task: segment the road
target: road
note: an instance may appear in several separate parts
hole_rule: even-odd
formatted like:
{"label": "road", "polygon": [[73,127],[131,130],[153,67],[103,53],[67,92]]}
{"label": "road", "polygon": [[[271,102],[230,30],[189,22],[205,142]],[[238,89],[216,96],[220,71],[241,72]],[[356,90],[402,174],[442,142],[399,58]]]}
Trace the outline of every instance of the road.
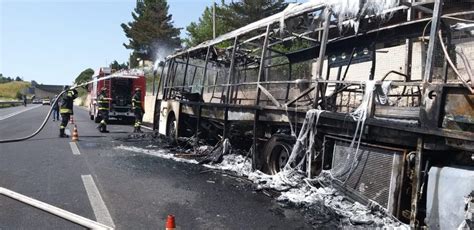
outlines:
{"label": "road", "polygon": [[[95,128],[96,124],[90,120],[86,111],[75,107],[75,122],[78,128],[80,141],[76,145],[68,138],[58,138],[58,122],[50,121],[39,135],[29,140],[15,143],[0,144],[0,186],[95,221],[120,229],[157,229],[164,228],[167,214],[175,215],[178,229],[309,229],[313,227],[302,211],[296,208],[284,207],[271,198],[259,192],[255,192],[252,184],[220,173],[207,170],[199,165],[189,164],[119,149],[116,146],[146,145],[149,141],[130,138],[130,132],[133,128],[129,125],[117,124],[109,125],[110,134],[101,134]],[[57,217],[6,197],[0,195],[0,229],[81,229],[81,227]],[[19,137],[32,133],[41,123],[50,107],[30,105],[26,108],[18,107],[0,110],[0,139]],[[330,222],[325,228],[335,227]]]}

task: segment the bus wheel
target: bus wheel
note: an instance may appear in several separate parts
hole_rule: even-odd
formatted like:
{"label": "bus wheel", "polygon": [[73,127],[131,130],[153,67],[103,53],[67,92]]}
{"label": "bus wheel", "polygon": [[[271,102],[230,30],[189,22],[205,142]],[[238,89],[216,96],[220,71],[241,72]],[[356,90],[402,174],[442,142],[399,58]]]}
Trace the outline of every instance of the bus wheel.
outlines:
{"label": "bus wheel", "polygon": [[167,126],[166,135],[170,140],[172,143],[176,143],[177,137],[177,122],[175,118],[174,114],[170,114],[167,120]]}
{"label": "bus wheel", "polygon": [[290,144],[286,141],[284,137],[273,135],[267,142],[264,149],[264,154],[265,158],[266,168],[267,173],[272,175],[276,174],[281,171],[288,161],[291,154],[292,148]]}

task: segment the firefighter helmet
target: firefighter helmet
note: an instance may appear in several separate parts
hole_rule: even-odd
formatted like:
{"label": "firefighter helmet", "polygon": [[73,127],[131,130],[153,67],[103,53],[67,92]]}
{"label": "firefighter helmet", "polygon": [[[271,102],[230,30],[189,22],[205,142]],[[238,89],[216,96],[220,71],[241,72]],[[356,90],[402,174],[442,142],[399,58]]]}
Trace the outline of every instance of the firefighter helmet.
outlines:
{"label": "firefighter helmet", "polygon": [[141,91],[141,89],[137,87],[136,89],[135,87],[135,92]]}
{"label": "firefighter helmet", "polygon": [[101,89],[102,93],[103,92],[107,91],[107,89],[108,88],[104,87],[102,88]]}

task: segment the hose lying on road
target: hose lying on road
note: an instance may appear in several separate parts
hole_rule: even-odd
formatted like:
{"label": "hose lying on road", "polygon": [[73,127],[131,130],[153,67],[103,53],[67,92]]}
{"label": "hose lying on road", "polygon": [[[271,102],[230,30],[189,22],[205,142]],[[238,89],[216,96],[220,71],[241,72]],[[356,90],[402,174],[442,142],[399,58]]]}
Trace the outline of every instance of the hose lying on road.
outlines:
{"label": "hose lying on road", "polygon": [[[50,116],[52,112],[52,108],[58,103],[58,99],[68,90],[64,90],[59,94],[51,105],[51,108],[48,113],[46,117],[41,125],[34,133],[30,135],[25,137],[12,139],[0,140],[0,144],[3,143],[8,143],[24,141],[29,139],[37,135],[44,127],[48,121]],[[101,79],[95,79],[72,87],[69,89],[73,89],[85,86],[92,83],[109,79],[114,78],[129,78],[134,79],[138,78],[138,77],[131,75],[127,75],[125,72],[125,75],[118,75],[121,73],[117,74],[116,74],[105,77],[99,78]]]}
{"label": "hose lying on road", "polygon": [[51,114],[54,106],[58,103],[58,99],[67,91],[62,91],[56,98],[52,104],[52,105],[46,117],[40,127],[32,134],[28,136],[20,138],[8,139],[4,140],[0,140],[0,143],[7,143],[18,142],[22,141],[27,140],[37,135],[44,127],[48,121]]}

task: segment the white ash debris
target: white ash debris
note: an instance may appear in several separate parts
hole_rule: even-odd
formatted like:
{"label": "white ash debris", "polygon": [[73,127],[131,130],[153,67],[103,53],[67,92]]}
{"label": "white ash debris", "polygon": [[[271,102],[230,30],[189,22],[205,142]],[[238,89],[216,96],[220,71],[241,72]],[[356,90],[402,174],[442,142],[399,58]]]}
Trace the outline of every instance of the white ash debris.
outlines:
{"label": "white ash debris", "polygon": [[[287,184],[288,179],[284,172],[281,172],[275,175],[270,176],[258,171],[249,174],[248,178],[258,185],[261,188],[269,188],[281,191],[281,195],[277,198],[278,201],[287,202],[309,206],[316,203],[320,203],[336,212],[340,217],[345,218],[352,224],[360,224],[380,226],[393,229],[409,229],[409,227],[400,223],[395,219],[380,211],[375,211],[364,205],[357,202],[353,202],[347,199],[335,189],[330,187],[313,187],[310,183],[306,183],[303,174],[299,174],[299,176],[293,175],[292,182],[293,184],[297,183],[296,186]],[[301,180],[294,180],[299,177]]]}
{"label": "white ash debris", "polygon": [[[349,0],[322,0],[331,7],[335,14],[339,16],[339,18],[343,20],[347,18],[354,18],[361,14],[370,15],[379,15],[383,16],[386,10],[393,8],[399,5],[399,0],[366,0],[361,3],[361,1]],[[320,0],[311,0],[314,1],[322,1]]]}
{"label": "white ash debris", "polygon": [[230,153],[231,149],[231,145],[229,139],[226,138],[222,144],[222,153],[225,155]]}
{"label": "white ash debris", "polygon": [[221,163],[217,164],[204,164],[205,167],[215,169],[224,170],[233,172],[239,176],[247,176],[251,173],[252,169],[251,160],[245,157],[245,156],[234,154],[228,154],[230,155],[225,155],[223,156],[223,160]]}
{"label": "white ash debris", "polygon": [[381,105],[390,105],[389,103],[389,99],[388,97],[391,86],[392,81],[383,81],[381,86],[376,86],[376,101]]}
{"label": "white ash debris", "polygon": [[[217,169],[231,171],[235,173],[240,176],[247,176],[251,172],[252,168],[251,164],[249,159],[241,155],[235,154],[229,154],[223,156],[223,161],[218,164],[204,164],[205,167],[213,169]],[[121,145],[114,148],[122,150],[149,155],[165,159],[170,159],[179,162],[198,164],[199,162],[193,159],[185,159],[181,157],[177,157],[175,154],[168,150],[162,149],[147,149],[138,147]],[[213,148],[212,146],[200,146],[196,150],[203,152]]]}
{"label": "white ash debris", "polygon": [[207,145],[203,145],[198,147],[194,150],[198,153],[202,153],[208,151],[210,151],[212,148],[212,146]]}
{"label": "white ash debris", "polygon": [[388,10],[395,7],[399,5],[400,0],[367,0],[363,1],[349,0],[309,0],[312,2],[325,4],[330,7],[332,11],[337,17],[338,24],[340,28],[345,27],[352,27],[357,33],[359,25],[360,17],[366,15],[375,15],[379,17],[383,18],[387,17],[387,11]]}
{"label": "white ash debris", "polygon": [[273,189],[281,192],[281,195],[276,199],[279,201],[305,205],[311,205],[319,202],[330,208],[343,218],[347,218],[351,224],[364,224],[382,226],[392,229],[410,229],[402,224],[380,211],[375,211],[366,206],[356,202],[354,203],[348,200],[334,188],[328,187],[316,187],[312,186],[301,171],[282,171],[274,175],[269,175],[259,171],[251,171],[251,160],[241,155],[230,154],[224,156],[223,162],[215,165],[203,165],[206,167],[216,169],[231,171],[240,176],[245,176],[256,184],[258,189]]}
{"label": "white ash debris", "polygon": [[175,154],[174,154],[168,150],[162,149],[156,149],[158,150],[152,149],[147,149],[131,146],[127,146],[121,145],[114,148],[116,148],[116,149],[129,151],[131,152],[140,153],[157,157],[165,159],[169,159],[174,160],[180,162],[190,163],[195,164],[199,164],[196,160],[180,158],[175,156]]}
{"label": "white ash debris", "polygon": [[284,171],[291,171],[295,169],[300,170],[304,163],[304,158],[311,153],[315,152],[315,137],[317,133],[317,125],[319,121],[320,114],[324,111],[316,109],[312,109],[307,111],[306,116],[295,144],[293,148],[287,163],[284,168]]}
{"label": "white ash debris", "polygon": [[[238,175],[246,177],[257,185],[258,189],[268,188],[269,189],[274,189],[282,193],[276,200],[283,202],[290,202],[298,204],[309,205],[314,204],[319,202],[332,209],[340,216],[347,219],[353,224],[369,224],[391,229],[410,229],[407,227],[397,222],[396,220],[385,215],[379,211],[373,211],[370,208],[359,203],[353,203],[340,194],[335,189],[328,187],[322,187],[318,188],[311,185],[302,172],[298,171],[283,171],[275,175],[269,175],[259,171],[252,171],[251,159],[242,155],[234,154],[228,154],[223,156],[223,162],[216,164],[205,164],[202,166],[212,169],[224,170],[233,172]],[[117,149],[140,153],[186,163],[198,164],[197,160],[184,159],[176,156],[170,151],[161,149],[153,150],[136,147],[120,145],[115,148]],[[201,151],[205,151],[214,147],[210,146],[201,146],[196,148]]]}

